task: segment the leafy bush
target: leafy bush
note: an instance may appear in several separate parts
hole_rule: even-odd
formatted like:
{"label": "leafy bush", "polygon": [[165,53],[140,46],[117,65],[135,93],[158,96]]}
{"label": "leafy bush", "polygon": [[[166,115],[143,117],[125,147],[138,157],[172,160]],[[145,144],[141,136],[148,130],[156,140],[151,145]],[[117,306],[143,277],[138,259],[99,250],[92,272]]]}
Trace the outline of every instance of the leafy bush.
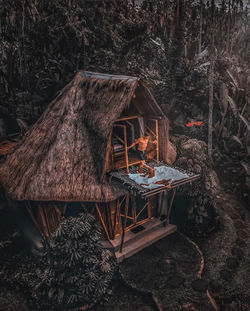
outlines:
{"label": "leafy bush", "polygon": [[42,310],[77,310],[83,307],[89,307],[96,303],[105,293],[109,285],[116,267],[116,263],[110,251],[104,249],[98,241],[101,236],[101,228],[96,222],[94,217],[88,213],[84,213],[75,218],[70,217],[62,221],[50,240],[44,242],[44,247],[42,252],[45,264],[42,270],[38,269],[38,283],[36,286],[35,296],[39,299]]}

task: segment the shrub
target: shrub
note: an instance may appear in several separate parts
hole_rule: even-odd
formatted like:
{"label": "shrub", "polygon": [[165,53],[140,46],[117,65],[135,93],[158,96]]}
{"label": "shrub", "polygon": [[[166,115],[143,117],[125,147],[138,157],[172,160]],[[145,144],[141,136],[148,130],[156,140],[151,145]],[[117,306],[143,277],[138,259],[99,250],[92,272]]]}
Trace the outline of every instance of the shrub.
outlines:
{"label": "shrub", "polygon": [[38,270],[38,283],[36,287],[35,295],[40,299],[40,303],[43,310],[79,310],[83,307],[89,307],[95,304],[105,293],[109,285],[116,267],[116,263],[110,251],[103,248],[99,242],[101,235],[101,227],[96,222],[94,217],[88,213],[84,213],[75,218],[70,217],[62,221],[50,240],[44,241],[44,246],[42,252],[45,264],[43,268]]}

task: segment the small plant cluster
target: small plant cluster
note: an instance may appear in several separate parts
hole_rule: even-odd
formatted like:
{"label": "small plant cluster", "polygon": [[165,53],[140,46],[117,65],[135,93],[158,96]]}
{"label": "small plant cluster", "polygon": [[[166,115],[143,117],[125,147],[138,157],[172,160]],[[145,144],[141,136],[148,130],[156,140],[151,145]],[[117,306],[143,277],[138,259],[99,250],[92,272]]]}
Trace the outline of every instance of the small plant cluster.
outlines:
{"label": "small plant cluster", "polygon": [[36,286],[36,296],[42,304],[41,306],[42,310],[79,310],[82,308],[87,308],[95,304],[105,293],[111,281],[116,268],[116,263],[110,251],[103,248],[99,242],[101,235],[101,228],[92,215],[88,213],[81,213],[77,218],[70,217],[62,221],[50,240],[44,241],[44,247],[42,251],[42,256],[45,264],[43,268],[38,270],[38,283]]}

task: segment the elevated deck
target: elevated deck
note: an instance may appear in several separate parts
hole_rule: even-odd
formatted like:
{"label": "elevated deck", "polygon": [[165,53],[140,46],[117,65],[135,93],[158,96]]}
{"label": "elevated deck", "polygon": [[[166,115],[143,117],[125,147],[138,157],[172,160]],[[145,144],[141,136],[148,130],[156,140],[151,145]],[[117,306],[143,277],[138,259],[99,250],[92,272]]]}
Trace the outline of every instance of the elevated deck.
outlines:
{"label": "elevated deck", "polygon": [[[128,190],[132,190],[134,191],[143,197],[149,197],[157,194],[164,191],[176,188],[180,186],[194,181],[198,179],[200,176],[199,174],[195,174],[181,170],[180,168],[173,167],[163,162],[159,162],[158,164],[154,162],[146,162],[147,165],[153,168],[155,168],[161,166],[170,167],[175,169],[188,175],[188,177],[172,182],[170,186],[163,186],[152,189],[146,188],[132,180],[129,176],[125,170],[121,170],[113,171],[109,173],[110,177],[115,180],[122,183]],[[129,173],[138,173],[138,168],[137,164],[136,164],[129,166]]]}
{"label": "elevated deck", "polygon": [[154,219],[140,226],[140,231],[136,233],[132,231],[127,232],[125,236],[124,241],[122,252],[120,252],[121,236],[118,237],[113,240],[107,241],[102,242],[103,246],[110,249],[114,251],[116,257],[118,262],[122,262],[125,259],[133,255],[139,251],[152,244],[158,240],[171,234],[176,231],[176,226],[171,224],[164,226],[163,222],[158,219]]}

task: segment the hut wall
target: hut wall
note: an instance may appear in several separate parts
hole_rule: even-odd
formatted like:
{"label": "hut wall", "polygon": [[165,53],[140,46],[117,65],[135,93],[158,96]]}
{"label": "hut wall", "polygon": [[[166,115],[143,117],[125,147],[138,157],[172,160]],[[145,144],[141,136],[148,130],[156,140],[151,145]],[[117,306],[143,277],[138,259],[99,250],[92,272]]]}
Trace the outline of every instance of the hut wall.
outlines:
{"label": "hut wall", "polygon": [[168,121],[166,118],[164,119],[159,120],[159,125],[158,123],[159,129],[158,133],[159,135],[158,137],[159,141],[159,159],[165,162],[169,161],[168,160],[168,150],[169,134],[169,130]]}
{"label": "hut wall", "polygon": [[41,233],[47,238],[50,238],[53,231],[59,224],[62,218],[62,213],[60,208],[61,207],[56,205],[56,203],[48,202],[27,202],[26,205],[27,208],[33,221],[38,228]]}

